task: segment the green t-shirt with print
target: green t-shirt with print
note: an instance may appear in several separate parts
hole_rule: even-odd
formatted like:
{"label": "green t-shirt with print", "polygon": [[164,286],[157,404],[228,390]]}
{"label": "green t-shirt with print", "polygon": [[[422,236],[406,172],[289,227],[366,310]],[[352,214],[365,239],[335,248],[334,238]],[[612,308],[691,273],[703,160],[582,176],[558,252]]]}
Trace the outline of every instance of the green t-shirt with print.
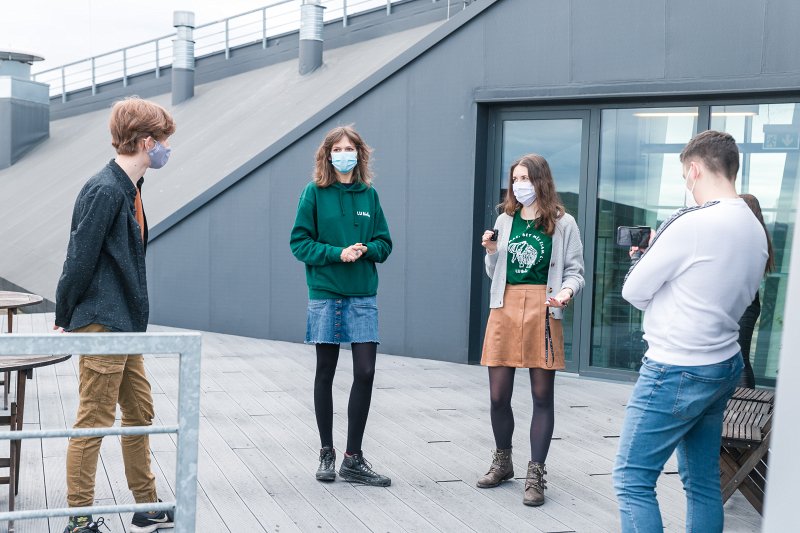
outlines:
{"label": "green t-shirt with print", "polygon": [[519,284],[527,284],[546,285],[552,251],[552,236],[548,235],[541,230],[535,227],[535,221],[523,220],[519,210],[514,216],[508,244],[507,273],[507,283],[514,285]]}

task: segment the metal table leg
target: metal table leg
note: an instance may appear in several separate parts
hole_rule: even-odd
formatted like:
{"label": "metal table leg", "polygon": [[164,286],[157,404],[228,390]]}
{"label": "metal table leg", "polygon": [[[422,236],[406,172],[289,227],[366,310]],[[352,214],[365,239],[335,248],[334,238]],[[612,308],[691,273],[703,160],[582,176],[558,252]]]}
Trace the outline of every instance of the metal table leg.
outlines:
{"label": "metal table leg", "polygon": [[[9,488],[9,497],[8,508],[9,512],[15,511],[15,497],[17,493],[16,484],[16,477],[18,470],[18,466],[17,448],[15,443],[19,441],[10,441],[9,472],[8,480]],[[11,407],[10,424],[11,430],[15,429],[17,425],[17,407],[16,402],[12,402]],[[8,529],[9,533],[14,533],[14,525],[13,521],[9,521]]]}
{"label": "metal table leg", "polygon": [[[10,371],[4,371],[3,388],[3,409],[6,410],[8,409],[8,401],[10,382]],[[7,309],[7,315],[8,321],[7,330],[8,334],[13,333],[13,318],[15,313],[15,309]]]}

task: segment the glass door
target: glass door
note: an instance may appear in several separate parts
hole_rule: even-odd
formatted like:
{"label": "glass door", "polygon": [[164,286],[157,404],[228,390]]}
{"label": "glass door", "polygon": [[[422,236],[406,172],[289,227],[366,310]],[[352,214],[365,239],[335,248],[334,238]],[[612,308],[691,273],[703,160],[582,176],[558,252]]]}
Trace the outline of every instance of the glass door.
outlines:
{"label": "glass door", "polygon": [[[489,140],[495,156],[489,158],[489,174],[486,185],[485,228],[491,228],[498,214],[497,206],[506,196],[509,180],[509,167],[513,161],[526,154],[537,153],[546,159],[551,168],[557,190],[566,209],[578,222],[579,227],[583,227],[583,210],[581,200],[587,177],[588,161],[589,111],[500,111],[490,119],[490,131],[495,137]],[[578,372],[577,348],[579,344],[580,302],[581,294],[575,304],[568,307],[564,319],[566,371]],[[484,275],[483,292],[483,310],[481,340],[488,315],[488,296],[490,280]]]}

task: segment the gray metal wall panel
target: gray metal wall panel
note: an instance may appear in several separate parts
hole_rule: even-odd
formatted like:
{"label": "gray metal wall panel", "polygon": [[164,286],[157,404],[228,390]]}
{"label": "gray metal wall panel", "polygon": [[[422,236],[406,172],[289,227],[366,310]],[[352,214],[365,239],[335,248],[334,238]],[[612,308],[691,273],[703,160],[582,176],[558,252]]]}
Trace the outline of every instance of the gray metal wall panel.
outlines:
{"label": "gray metal wall panel", "polygon": [[[194,214],[175,226],[169,239],[164,239],[153,242],[147,249],[148,289],[150,304],[150,319],[151,323],[209,331],[213,331],[210,319],[211,305],[221,305],[223,302],[212,302],[210,287],[210,255],[209,228],[210,214],[207,209]],[[142,194],[146,209],[146,195],[158,192],[154,191]]]}
{"label": "gray metal wall panel", "polygon": [[269,304],[271,297],[269,287],[269,256],[272,250],[268,234],[269,193],[268,188],[269,180],[259,179],[245,179],[238,186],[223,193],[218,201],[209,205],[209,290],[211,330],[241,335],[262,336],[266,334],[269,315]]}
{"label": "gray metal wall panel", "polygon": [[[599,82],[615,80],[662,78],[665,72],[665,41],[664,0],[652,0],[644,2],[637,0],[617,0],[613,2],[598,2],[591,0],[572,0],[571,21],[572,80],[576,82]],[[555,28],[547,30],[552,34]]]}
{"label": "gray metal wall panel", "polygon": [[472,247],[476,244],[472,231],[475,119],[472,88],[482,83],[484,63],[472,58],[480,58],[484,49],[483,30],[479,25],[468,25],[418,60],[413,67],[401,74],[409,79],[408,133],[409,143],[407,158],[409,189],[407,210],[409,232],[407,270],[408,341],[406,352],[449,361],[466,361],[468,339],[470,260]]}
{"label": "gray metal wall panel", "polygon": [[271,296],[270,304],[269,338],[288,341],[302,342],[305,336],[307,292],[304,266],[292,256],[289,245],[290,232],[293,225],[300,194],[304,185],[310,181],[313,165],[313,155],[320,141],[312,135],[304,138],[293,146],[289,152],[284,152],[256,171],[259,178],[269,180],[268,198],[269,212],[269,271]]}
{"label": "gray metal wall panel", "polygon": [[800,72],[800,32],[798,28],[798,21],[800,21],[800,2],[788,2],[784,0],[768,0],[766,6],[766,18],[764,26],[764,62],[763,69],[766,73]]}
{"label": "gray metal wall panel", "polygon": [[552,2],[545,0],[531,0],[518,6],[519,16],[508,18],[485,15],[484,32],[485,52],[481,53],[481,61],[485,63],[485,74],[484,85],[500,85],[509,86],[534,84],[541,85],[557,85],[570,83],[570,2]]}
{"label": "gray metal wall panel", "polygon": [[709,0],[701,2],[694,0],[670,0],[667,5],[667,26],[668,38],[667,75],[671,78],[696,78],[739,77],[761,74],[765,7],[765,0]]}
{"label": "gray metal wall panel", "polygon": [[44,104],[12,99],[11,114],[11,129],[12,133],[11,160],[12,164],[20,159],[23,155],[31,150],[41,142],[48,138],[50,125],[49,116],[49,104]]}
{"label": "gray metal wall panel", "polygon": [[0,99],[0,169],[8,167],[12,164],[12,135],[11,131],[12,125],[12,101],[9,99]]}
{"label": "gray metal wall panel", "polygon": [[0,98],[0,168],[4,168],[13,164],[29,151],[49,136],[49,104],[41,104],[13,98]]}

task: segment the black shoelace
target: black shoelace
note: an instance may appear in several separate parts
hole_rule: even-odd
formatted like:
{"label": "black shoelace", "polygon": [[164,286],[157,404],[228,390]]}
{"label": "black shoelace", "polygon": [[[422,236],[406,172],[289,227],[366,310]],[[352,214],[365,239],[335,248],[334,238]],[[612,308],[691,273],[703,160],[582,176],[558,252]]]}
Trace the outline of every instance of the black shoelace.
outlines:
{"label": "black shoelace", "polygon": [[333,468],[334,460],[335,462],[335,457],[333,453],[326,453],[321,455],[320,461],[322,468],[327,470]]}
{"label": "black shoelace", "polygon": [[356,462],[359,469],[363,472],[373,475],[378,475],[372,470],[372,466],[362,455]]}

